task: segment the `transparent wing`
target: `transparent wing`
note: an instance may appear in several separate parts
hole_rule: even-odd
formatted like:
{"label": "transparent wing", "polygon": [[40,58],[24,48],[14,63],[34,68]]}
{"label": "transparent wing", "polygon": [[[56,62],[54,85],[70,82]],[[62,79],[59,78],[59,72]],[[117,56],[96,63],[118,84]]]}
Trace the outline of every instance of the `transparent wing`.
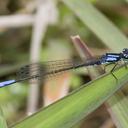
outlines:
{"label": "transparent wing", "polygon": [[33,78],[52,76],[56,74],[64,71],[68,71],[69,70],[78,68],[86,66],[94,65],[98,65],[100,63],[100,59],[98,58],[91,58],[93,59],[89,59],[84,61],[84,59],[80,60],[74,60],[70,59],[62,60],[51,61],[36,63],[26,65],[20,68],[17,72],[17,79],[19,80]]}

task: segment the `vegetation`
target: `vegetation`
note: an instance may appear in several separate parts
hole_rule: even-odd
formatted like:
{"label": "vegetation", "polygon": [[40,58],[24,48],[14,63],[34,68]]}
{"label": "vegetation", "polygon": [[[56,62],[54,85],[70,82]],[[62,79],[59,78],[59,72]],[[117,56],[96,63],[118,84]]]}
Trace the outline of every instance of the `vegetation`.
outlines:
{"label": "vegetation", "polygon": [[[121,52],[123,48],[127,48],[128,41],[127,36],[128,17],[127,14],[128,10],[127,5],[127,0],[104,0],[100,1],[96,0],[91,1],[87,0],[72,0],[52,1],[48,0],[45,2],[40,3],[40,1],[35,2],[31,0],[27,1],[21,0],[5,0],[0,2],[0,47],[1,47],[0,54],[0,80],[2,81],[14,78],[16,70],[29,61],[32,62],[36,60],[41,61],[53,60],[71,58],[80,58],[80,57],[84,50],[84,58],[86,54],[101,55],[108,51],[117,52]],[[127,97],[128,89],[126,85],[127,83],[127,70],[125,66],[121,66],[114,71],[114,73],[118,79],[117,82],[110,72],[112,66],[108,66],[109,72],[104,75],[101,74],[97,68],[88,68],[89,72],[81,70],[77,70],[72,73],[65,73],[58,78],[50,78],[50,82],[46,81],[43,86],[37,86],[33,88],[28,81],[12,85],[4,88],[0,88],[0,98],[1,110],[4,111],[0,113],[0,128],[7,128],[6,121],[8,126],[14,128],[58,128],[76,128],[74,127],[82,128],[86,127],[93,128],[105,127],[110,128],[124,128],[128,127],[127,110],[128,102]],[[71,36],[75,38],[75,35],[79,35],[84,42],[86,42],[87,47],[90,49],[91,53],[88,53],[84,45],[81,49],[81,42],[76,45],[73,39]],[[25,115],[37,111],[39,111],[28,117]],[[46,105],[55,101],[56,100],[58,101],[47,107]],[[60,99],[62,96],[66,95],[64,98]],[[94,71],[96,75],[93,78]],[[101,66],[99,70],[102,70]],[[91,81],[90,79],[95,79]],[[34,90],[34,92],[30,91]]]}

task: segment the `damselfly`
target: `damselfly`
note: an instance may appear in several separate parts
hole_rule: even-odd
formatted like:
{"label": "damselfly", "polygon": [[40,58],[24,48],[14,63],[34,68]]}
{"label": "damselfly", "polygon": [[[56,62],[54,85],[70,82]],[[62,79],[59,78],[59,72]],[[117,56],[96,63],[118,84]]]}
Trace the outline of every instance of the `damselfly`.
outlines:
{"label": "damselfly", "polygon": [[[0,87],[4,87],[15,83],[31,79],[36,78],[44,78],[44,77],[56,74],[60,72],[67,71],[69,70],[78,68],[83,67],[96,65],[109,64],[116,63],[122,60],[125,62],[128,58],[128,48],[124,48],[121,53],[107,53],[97,58],[95,58],[89,59],[85,61],[81,60],[82,61],[67,60],[49,61],[47,62],[37,63],[26,65],[22,67],[18,70],[16,74],[16,78],[12,80],[5,81],[0,83]],[[114,68],[111,70],[113,71],[117,64],[115,64]],[[115,77],[114,74],[113,76]]]}

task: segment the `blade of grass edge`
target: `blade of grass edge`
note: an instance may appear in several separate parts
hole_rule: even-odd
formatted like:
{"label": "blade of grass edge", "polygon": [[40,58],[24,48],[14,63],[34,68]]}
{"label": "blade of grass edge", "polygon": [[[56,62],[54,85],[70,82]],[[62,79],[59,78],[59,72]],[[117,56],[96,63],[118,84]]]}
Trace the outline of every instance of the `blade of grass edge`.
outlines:
{"label": "blade of grass edge", "polygon": [[111,116],[114,121],[116,126],[118,127],[116,128],[123,128],[128,127],[128,117],[127,119],[128,112],[128,108],[127,110],[128,104],[128,100],[126,96],[123,96],[125,95],[121,92],[123,91],[120,91],[114,95],[109,99],[108,99],[106,103],[109,107],[108,108],[109,113],[112,113]]}
{"label": "blade of grass edge", "polygon": [[50,127],[59,128],[69,128],[78,122],[98,107],[114,93],[124,85],[128,81],[127,76],[128,78],[128,70],[125,69],[127,68],[122,67],[121,68],[115,71],[114,73],[117,77],[118,79],[118,83],[115,79],[110,73],[103,76],[102,77],[88,83],[83,86],[70,94],[62,99],[47,107],[41,110],[35,114],[29,117],[13,126],[10,128],[33,128],[31,127],[38,128],[52,128]]}
{"label": "blade of grass edge", "polygon": [[7,128],[6,119],[5,121],[4,115],[1,107],[0,109],[0,128]]}

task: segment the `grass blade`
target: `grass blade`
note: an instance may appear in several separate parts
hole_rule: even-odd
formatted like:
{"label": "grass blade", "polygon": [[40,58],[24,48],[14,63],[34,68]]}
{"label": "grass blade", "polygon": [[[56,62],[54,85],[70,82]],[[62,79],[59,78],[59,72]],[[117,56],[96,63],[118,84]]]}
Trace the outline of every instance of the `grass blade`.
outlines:
{"label": "grass blade", "polygon": [[0,128],[7,128],[6,120],[5,120],[2,110],[0,108]]}
{"label": "grass blade", "polygon": [[96,34],[97,37],[111,49],[112,48],[117,48],[112,50],[118,52],[122,50],[123,46],[127,46],[128,44],[128,40],[116,26],[110,21],[99,11],[90,3],[86,0],[62,0],[69,8],[73,10],[73,11],[93,33]]}
{"label": "grass blade", "polygon": [[78,122],[94,110],[98,107],[106,100],[115,92],[119,89],[127,82],[128,82],[127,75],[128,77],[128,71],[125,69],[127,68],[122,67],[114,72],[118,79],[118,84],[114,77],[110,74],[105,75],[85,85],[72,93],[64,98],[53,104],[43,109],[37,113],[29,117],[13,126],[12,128],[32,128],[30,127],[39,128],[43,128],[41,127],[48,128],[52,128],[50,127],[59,128],[69,128]]}

